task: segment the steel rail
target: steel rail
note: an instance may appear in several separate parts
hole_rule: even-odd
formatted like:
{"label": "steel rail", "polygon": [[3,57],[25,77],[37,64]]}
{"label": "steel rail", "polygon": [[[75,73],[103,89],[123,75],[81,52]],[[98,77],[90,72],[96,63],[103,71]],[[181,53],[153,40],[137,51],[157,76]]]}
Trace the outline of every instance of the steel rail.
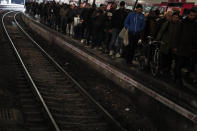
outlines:
{"label": "steel rail", "polygon": [[4,21],[5,16],[11,13],[16,12],[14,11],[10,11],[6,13],[5,13],[2,18],[2,21],[1,21],[6,34],[16,54],[18,59],[19,59],[20,62],[28,78],[36,92],[42,104],[50,119],[56,131],[60,131],[60,129],[54,119],[51,113],[44,100],[36,85],[27,69],[17,49],[6,28]]}
{"label": "steel rail", "polygon": [[73,82],[78,86],[76,87],[77,86],[73,86],[83,94],[97,106],[101,111],[105,113],[105,115],[107,115],[110,120],[115,124],[116,124],[117,127],[119,127],[120,131],[128,131],[122,127],[120,123],[116,120],[115,119],[108,111],[93,98],[79,83],[67,72],[49,55],[34,39],[27,33],[17,21],[16,19],[16,15],[17,15],[21,12],[17,12],[19,13],[15,14],[14,19],[15,17],[15,22],[17,25],[30,40],[41,50],[44,54],[45,55],[50,59],[48,60],[51,60],[53,64],[55,64],[58,69],[63,73]]}

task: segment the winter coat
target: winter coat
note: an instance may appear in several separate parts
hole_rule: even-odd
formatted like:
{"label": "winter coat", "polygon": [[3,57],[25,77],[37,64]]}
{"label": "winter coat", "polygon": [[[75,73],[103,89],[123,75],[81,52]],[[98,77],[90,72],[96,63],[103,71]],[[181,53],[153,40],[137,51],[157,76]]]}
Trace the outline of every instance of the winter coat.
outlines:
{"label": "winter coat", "polygon": [[81,19],[84,20],[84,24],[90,26],[89,24],[91,24],[91,17],[93,12],[92,8],[84,8],[83,12],[81,14]]}
{"label": "winter coat", "polygon": [[156,19],[154,17],[150,16],[148,16],[146,21],[145,32],[145,36],[152,36],[153,38],[154,34],[156,22]]}
{"label": "winter coat", "polygon": [[187,17],[186,19],[181,22],[181,28],[179,41],[180,45],[178,49],[178,54],[182,56],[186,56],[188,57],[195,56],[193,55],[197,56],[197,21],[193,20],[193,21],[188,19]]}
{"label": "winter coat", "polygon": [[105,20],[106,22],[106,17],[103,11],[99,9],[97,10],[95,10],[95,13],[94,11],[92,19],[93,25],[94,28],[98,28],[103,29],[104,28]]}
{"label": "winter coat", "polygon": [[81,16],[82,12],[83,12],[84,8],[79,8],[79,6],[76,10],[76,15],[77,15]]}
{"label": "winter coat", "polygon": [[60,17],[65,17],[68,11],[65,7],[61,7],[60,12]]}
{"label": "winter coat", "polygon": [[125,9],[123,8],[124,9],[119,9],[114,12],[112,16],[112,28],[114,28],[120,30],[124,27],[124,23],[125,19],[127,16],[128,15]]}
{"label": "winter coat", "polygon": [[112,20],[108,18],[107,18],[105,22],[104,28],[106,31],[110,31],[108,30],[112,29]]}
{"label": "winter coat", "polygon": [[169,30],[169,39],[170,49],[174,48],[178,48],[179,44],[180,35],[179,37],[179,35],[181,27],[181,23],[179,22],[173,23],[175,22],[170,22],[168,32]]}
{"label": "winter coat", "polygon": [[134,12],[129,13],[129,14],[126,19],[124,23],[124,25],[129,31],[130,32],[134,33],[138,33],[142,32],[145,26],[145,24],[144,15],[142,14],[137,14],[135,10]]}
{"label": "winter coat", "polygon": [[161,52],[165,54],[168,54],[171,50],[172,48],[176,48],[178,44],[179,35],[180,29],[180,23],[175,23],[168,21],[167,21],[164,23],[163,24],[160,30],[159,31],[156,39],[161,41],[165,43],[166,44],[162,44],[160,47]]}
{"label": "winter coat", "polygon": [[69,9],[66,16],[67,18],[67,23],[69,24],[73,22],[74,20],[75,15],[76,17],[76,13],[74,9]]}
{"label": "winter coat", "polygon": [[158,34],[158,33],[161,28],[164,22],[165,23],[167,21],[165,17],[163,18],[158,18],[157,17],[155,26],[154,31],[154,38],[156,38]]}

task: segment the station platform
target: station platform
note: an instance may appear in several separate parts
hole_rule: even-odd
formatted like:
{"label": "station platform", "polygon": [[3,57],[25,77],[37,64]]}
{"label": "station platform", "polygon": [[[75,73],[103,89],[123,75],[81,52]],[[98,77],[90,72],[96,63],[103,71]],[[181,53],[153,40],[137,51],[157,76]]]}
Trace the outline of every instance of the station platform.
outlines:
{"label": "station platform", "polygon": [[121,58],[116,58],[110,57],[106,54],[103,54],[101,51],[87,47],[79,41],[55,31],[40,23],[39,20],[31,17],[27,14],[23,14],[22,17],[24,21],[32,30],[36,32],[48,41],[52,41],[67,51],[70,52],[81,59],[86,62],[101,73],[132,94],[136,94],[136,92],[142,92],[159,102],[188,119],[192,121],[193,123],[197,124],[197,90],[189,85],[188,88],[192,91],[188,92],[180,89],[176,87],[172,81],[164,80],[166,79],[152,77],[149,73],[138,70],[135,66],[128,66],[125,61]]}

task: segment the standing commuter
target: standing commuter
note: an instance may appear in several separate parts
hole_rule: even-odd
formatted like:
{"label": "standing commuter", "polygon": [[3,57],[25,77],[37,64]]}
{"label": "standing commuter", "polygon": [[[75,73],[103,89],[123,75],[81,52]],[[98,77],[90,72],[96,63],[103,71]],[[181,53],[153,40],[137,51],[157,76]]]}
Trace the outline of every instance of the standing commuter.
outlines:
{"label": "standing commuter", "polygon": [[99,8],[93,12],[95,13],[92,14],[93,26],[93,43],[92,48],[96,48],[101,46],[101,43],[103,39],[104,26],[106,19],[105,12],[106,6],[103,4],[101,4]]}
{"label": "standing commuter", "polygon": [[58,30],[60,29],[60,4],[58,3],[57,2],[54,10],[55,18],[56,18],[55,21],[55,29]]}
{"label": "standing commuter", "polygon": [[[157,38],[155,37],[159,34],[158,33],[162,26],[165,22],[170,20],[172,16],[173,12],[172,11],[168,11],[165,15],[164,17],[160,17],[156,19],[156,23],[154,33],[154,37]],[[157,12],[156,11],[156,13],[157,13]]]}
{"label": "standing commuter", "polygon": [[74,23],[72,22],[74,22],[74,18],[76,15],[75,5],[73,4],[71,5],[70,6],[70,7],[67,13],[66,17],[67,17],[68,31],[69,37],[72,33],[73,34],[72,28]]}
{"label": "standing commuter", "polygon": [[67,5],[62,5],[61,10],[60,8],[60,13],[59,14],[61,18],[60,19],[60,31],[65,34],[66,34],[67,21],[67,17],[66,17],[68,10],[68,9]]}
{"label": "standing commuter", "polygon": [[160,47],[161,55],[161,72],[165,77],[169,78],[170,76],[171,67],[172,61],[172,51],[175,45],[176,48],[177,42],[179,37],[178,34],[180,31],[179,15],[178,12],[176,12],[171,16],[171,20],[170,18],[164,23],[159,31],[157,36],[157,40],[158,40],[162,41],[163,45],[162,43]]}
{"label": "standing commuter", "polygon": [[91,9],[91,5],[88,3],[87,3],[81,15],[82,28],[81,33],[81,38],[85,38],[86,39],[85,42],[88,46],[89,44],[90,38],[92,25],[91,18],[93,11],[94,11],[92,7]]}
{"label": "standing commuter", "polygon": [[144,31],[145,24],[144,15],[142,13],[142,8],[143,8],[141,4],[139,4],[136,6],[136,10],[130,13],[129,14],[126,19],[124,24],[126,29],[128,29],[129,33],[128,36],[129,34],[129,43],[127,47],[126,48],[126,62],[129,64],[131,64],[134,56],[135,50],[137,46],[138,40],[141,38],[142,34],[143,29]]}
{"label": "standing commuter", "polygon": [[109,47],[110,51],[109,55],[111,55],[109,56],[113,55],[114,51],[115,51],[117,57],[120,57],[120,49],[121,45],[120,44],[122,43],[118,42],[118,46],[117,48],[119,49],[115,49],[115,45],[118,35],[123,27],[124,27],[124,21],[127,16],[127,13],[125,9],[125,3],[126,2],[122,1],[120,3],[120,8],[113,13],[112,14],[112,28],[111,32],[112,36]]}
{"label": "standing commuter", "polygon": [[196,60],[197,54],[197,40],[196,36],[197,32],[197,21],[196,19],[197,15],[195,10],[191,9],[189,14],[188,14],[187,18],[182,21],[181,24],[181,29],[179,39],[179,46],[177,52],[178,56],[177,63],[175,69],[176,67],[176,83],[179,88],[182,87],[183,87],[182,74],[182,68],[186,66],[190,66],[188,68],[190,72],[193,71],[192,64],[196,63],[195,58]]}
{"label": "standing commuter", "polygon": [[103,44],[104,49],[104,53],[109,53],[109,44],[111,37],[112,23],[111,25],[112,21],[112,13],[111,12],[107,12],[107,19],[105,23],[104,32],[104,46]]}
{"label": "standing commuter", "polygon": [[[76,25],[75,23],[74,26],[74,37],[77,39],[82,39],[83,38],[84,26],[82,24],[82,23],[81,24],[78,20]],[[76,9],[76,14],[77,18],[82,18],[81,17],[83,12],[84,12],[85,8],[83,7],[83,3],[81,3]],[[83,21],[80,19],[81,23]]]}

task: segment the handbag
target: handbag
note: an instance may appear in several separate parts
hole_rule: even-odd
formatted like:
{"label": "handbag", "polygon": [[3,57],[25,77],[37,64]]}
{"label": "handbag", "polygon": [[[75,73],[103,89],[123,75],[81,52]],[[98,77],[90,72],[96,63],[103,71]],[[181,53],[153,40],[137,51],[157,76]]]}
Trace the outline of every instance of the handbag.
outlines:
{"label": "handbag", "polygon": [[124,27],[119,34],[119,38],[123,39],[123,43],[126,47],[129,43],[128,32],[128,31],[129,30]]}

